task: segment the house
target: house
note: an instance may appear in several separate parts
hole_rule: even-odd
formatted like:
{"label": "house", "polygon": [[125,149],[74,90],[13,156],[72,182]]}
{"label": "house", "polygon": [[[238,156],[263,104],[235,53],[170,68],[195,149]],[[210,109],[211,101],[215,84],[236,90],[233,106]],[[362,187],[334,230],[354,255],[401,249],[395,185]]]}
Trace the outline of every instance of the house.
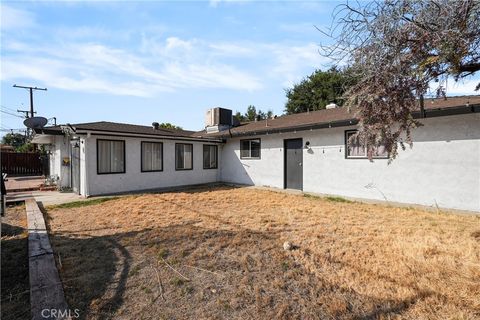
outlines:
{"label": "house", "polygon": [[0,151],[3,152],[15,152],[15,148],[13,146],[5,144],[0,144]]}
{"label": "house", "polygon": [[354,111],[339,107],[241,124],[233,123],[231,110],[217,108],[207,111],[205,130],[197,132],[106,122],[84,123],[36,129],[35,142],[47,144],[51,151],[50,163],[51,173],[57,176],[59,185],[73,188],[75,192],[87,196],[216,182],[298,189],[308,192],[467,210],[480,211],[480,96],[464,96],[425,100],[425,112],[413,114],[425,125],[413,131],[414,148],[400,151],[397,158],[389,165],[386,153],[380,148],[372,161],[368,160],[363,146],[349,144],[349,136],[355,132],[357,121],[354,116]]}

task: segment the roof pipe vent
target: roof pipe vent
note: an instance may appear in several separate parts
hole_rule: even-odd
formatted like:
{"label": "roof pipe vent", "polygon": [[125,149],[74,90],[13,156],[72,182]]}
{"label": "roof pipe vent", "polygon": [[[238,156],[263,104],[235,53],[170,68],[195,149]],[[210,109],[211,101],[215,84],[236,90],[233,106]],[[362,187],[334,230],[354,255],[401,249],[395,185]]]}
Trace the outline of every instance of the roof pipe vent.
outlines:
{"label": "roof pipe vent", "polygon": [[338,107],[337,104],[336,104],[332,102],[333,103],[331,103],[327,105],[326,104],[326,109],[334,109]]}
{"label": "roof pipe vent", "polygon": [[152,126],[154,130],[158,130],[159,128],[159,123],[158,122],[154,122],[153,121]]}

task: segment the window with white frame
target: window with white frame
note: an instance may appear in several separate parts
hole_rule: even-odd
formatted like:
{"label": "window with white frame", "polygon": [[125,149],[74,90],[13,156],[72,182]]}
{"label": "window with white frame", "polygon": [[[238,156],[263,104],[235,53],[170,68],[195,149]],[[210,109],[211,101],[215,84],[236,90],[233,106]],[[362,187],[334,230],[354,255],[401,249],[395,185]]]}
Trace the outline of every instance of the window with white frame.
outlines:
{"label": "window with white frame", "polygon": [[97,174],[125,173],[125,141],[121,140],[109,140],[97,139]]}
{"label": "window with white frame", "polygon": [[176,151],[176,170],[189,170],[193,169],[193,144],[188,144],[178,143],[175,145]]}
{"label": "window with white frame", "polygon": [[[367,150],[366,146],[362,143],[359,138],[354,136],[357,132],[357,130],[349,130],[345,132],[345,142],[346,158],[351,159],[366,159],[368,158],[367,154]],[[374,151],[373,158],[380,159],[388,159],[388,153],[383,145],[379,145],[381,146],[376,147]]]}
{"label": "window with white frame", "polygon": [[218,146],[216,145],[203,145],[203,168],[206,169],[214,169],[218,168]]}
{"label": "window with white frame", "polygon": [[163,143],[159,142],[149,142],[141,141],[141,172],[163,171]]}
{"label": "window with white frame", "polygon": [[243,159],[260,159],[261,157],[261,143],[260,139],[249,139],[247,140],[241,140],[240,143],[240,158]]}

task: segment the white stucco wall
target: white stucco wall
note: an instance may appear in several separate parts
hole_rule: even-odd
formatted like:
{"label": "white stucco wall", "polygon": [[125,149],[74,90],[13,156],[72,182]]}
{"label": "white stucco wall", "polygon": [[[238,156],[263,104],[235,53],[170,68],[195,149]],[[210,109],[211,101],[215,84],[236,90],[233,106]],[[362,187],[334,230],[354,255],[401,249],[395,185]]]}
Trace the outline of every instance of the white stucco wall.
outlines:
{"label": "white stucco wall", "polygon": [[345,159],[345,144],[344,131],[355,127],[335,128],[284,134],[275,134],[254,136],[261,139],[261,160],[244,160],[239,158],[240,138],[230,139],[223,148],[221,160],[221,180],[228,182],[283,188],[284,165],[283,167],[283,139],[300,138],[311,143],[311,150],[303,150],[303,191],[362,198],[391,201],[466,210],[480,211],[480,114],[475,114],[461,115],[423,119],[425,126],[415,129],[413,149],[400,150],[397,158],[388,166],[388,160],[378,159],[371,162],[366,159]]}
{"label": "white stucco wall", "polygon": [[59,136],[54,136],[54,142],[51,148],[50,160],[50,176],[55,175],[59,177],[57,184],[62,187],[70,187],[70,166],[63,166],[62,161],[64,157],[70,157],[70,146],[69,139],[63,136],[57,135]]}
{"label": "white stucco wall", "polygon": [[[203,169],[203,144],[211,144],[213,143],[190,141],[149,139],[147,138],[135,138],[104,136],[92,136],[84,139],[85,153],[85,161],[84,165],[86,174],[81,181],[85,186],[82,194],[88,196],[151,189],[216,182],[220,180],[219,169]],[[117,174],[97,174],[97,160],[96,139],[106,139],[125,140],[126,156],[126,172]],[[163,171],[159,172],[141,172],[141,141],[163,142]],[[193,144],[193,170],[175,170],[175,143],[189,143]],[[219,163],[221,158],[221,153],[219,147]]]}

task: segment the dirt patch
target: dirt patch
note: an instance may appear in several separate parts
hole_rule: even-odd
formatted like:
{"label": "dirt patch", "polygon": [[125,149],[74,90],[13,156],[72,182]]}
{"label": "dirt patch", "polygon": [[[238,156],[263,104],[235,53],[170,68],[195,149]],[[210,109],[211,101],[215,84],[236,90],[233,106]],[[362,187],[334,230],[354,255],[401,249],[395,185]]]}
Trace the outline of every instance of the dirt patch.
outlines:
{"label": "dirt patch", "polygon": [[[293,319],[330,319],[419,318],[440,319],[451,318],[472,319],[480,316],[480,244],[472,235],[478,228],[480,217],[428,212],[419,210],[358,203],[342,202],[255,189],[221,187],[183,192],[131,196],[85,207],[49,210],[48,215],[54,249],[59,258],[60,271],[70,308],[79,308],[83,319],[127,318],[132,319]],[[282,248],[285,241],[289,241],[298,248],[289,251]]]}
{"label": "dirt patch", "polygon": [[27,319],[30,315],[29,277],[28,254],[28,236],[26,214],[24,205],[18,205],[20,206],[8,207],[5,216],[1,218],[1,315],[1,319]]}

